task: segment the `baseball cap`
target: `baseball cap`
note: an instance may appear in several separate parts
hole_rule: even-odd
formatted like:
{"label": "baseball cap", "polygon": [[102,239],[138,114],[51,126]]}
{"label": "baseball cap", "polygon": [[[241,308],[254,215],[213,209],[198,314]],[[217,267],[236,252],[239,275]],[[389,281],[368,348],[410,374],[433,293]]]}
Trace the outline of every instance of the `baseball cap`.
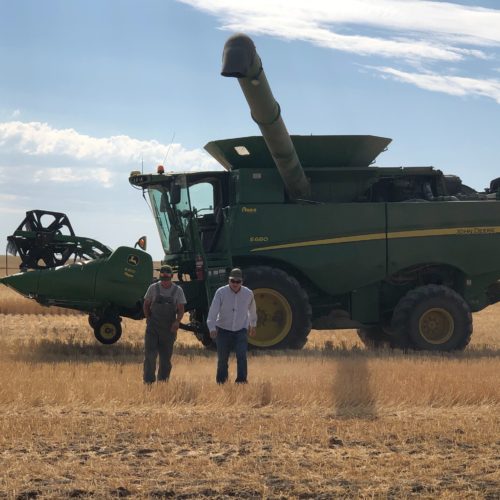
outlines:
{"label": "baseball cap", "polygon": [[165,265],[160,268],[160,278],[161,280],[166,279],[168,279],[172,277],[173,273],[172,267],[168,265]]}
{"label": "baseball cap", "polygon": [[232,269],[229,275],[230,280],[231,279],[240,280],[240,282],[243,278],[243,275],[241,269],[237,268],[233,268],[235,269]]}

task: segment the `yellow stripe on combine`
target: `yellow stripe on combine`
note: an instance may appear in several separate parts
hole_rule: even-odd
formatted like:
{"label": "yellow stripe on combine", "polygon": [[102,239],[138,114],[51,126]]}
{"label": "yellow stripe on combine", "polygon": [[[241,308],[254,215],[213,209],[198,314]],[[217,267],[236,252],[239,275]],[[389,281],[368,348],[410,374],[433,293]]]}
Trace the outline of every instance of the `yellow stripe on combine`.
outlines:
{"label": "yellow stripe on combine", "polygon": [[386,233],[375,233],[315,240],[267,246],[251,249],[252,252],[281,249],[298,248],[314,246],[349,243],[355,242],[366,241],[389,239],[411,238],[420,237],[447,236],[491,235],[500,233],[500,226],[476,227],[447,228],[423,230],[398,231]]}
{"label": "yellow stripe on combine", "polygon": [[441,236],[483,235],[495,234],[500,233],[500,226],[489,227],[473,227],[451,228],[446,228],[426,230],[419,230],[395,232],[389,232],[387,235],[388,239],[420,237]]}

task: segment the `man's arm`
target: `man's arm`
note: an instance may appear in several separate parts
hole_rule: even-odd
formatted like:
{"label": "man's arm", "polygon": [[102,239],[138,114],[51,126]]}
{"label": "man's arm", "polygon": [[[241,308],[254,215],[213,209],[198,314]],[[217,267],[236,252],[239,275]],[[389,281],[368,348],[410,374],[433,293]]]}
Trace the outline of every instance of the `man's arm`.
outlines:
{"label": "man's arm", "polygon": [[185,308],[183,303],[177,303],[176,308],[176,320],[173,322],[172,327],[172,332],[174,333],[179,329],[180,323],[184,315]]}
{"label": "man's arm", "polygon": [[152,304],[155,297],[155,290],[154,288],[155,284],[151,284],[148,288],[144,297],[143,308],[144,315],[146,319],[150,317],[152,312],[151,309]]}
{"label": "man's arm", "polygon": [[256,334],[257,316],[255,298],[254,300],[253,292],[251,302],[249,308],[249,319],[250,323],[249,328],[249,336],[254,337]]}
{"label": "man's arm", "polygon": [[143,305],[143,309],[144,315],[146,319],[150,317],[151,313],[151,308],[152,300],[148,299],[145,299]]}
{"label": "man's arm", "polygon": [[209,330],[211,338],[214,340],[217,334],[216,325],[216,320],[218,315],[220,311],[221,303],[221,293],[219,288],[215,294],[210,307],[206,323]]}

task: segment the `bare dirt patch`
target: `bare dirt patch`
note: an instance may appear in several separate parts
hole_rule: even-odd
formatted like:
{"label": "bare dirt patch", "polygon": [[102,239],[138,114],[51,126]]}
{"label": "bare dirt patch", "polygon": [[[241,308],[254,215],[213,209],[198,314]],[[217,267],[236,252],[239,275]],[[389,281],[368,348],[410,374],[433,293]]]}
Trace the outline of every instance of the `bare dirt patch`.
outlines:
{"label": "bare dirt patch", "polygon": [[495,498],[499,485],[499,462],[498,419],[491,408],[418,410],[393,412],[367,419],[339,417],[326,408],[302,409],[269,407],[257,409],[237,409],[212,411],[200,408],[175,407],[169,408],[114,410],[110,409],[44,410],[1,417],[3,431],[1,465],[4,473],[0,483],[0,489],[11,497],[36,491],[38,496],[47,497],[95,496],[172,497],[221,497],[266,498],[289,497],[311,498],[352,497],[433,498],[440,497]]}

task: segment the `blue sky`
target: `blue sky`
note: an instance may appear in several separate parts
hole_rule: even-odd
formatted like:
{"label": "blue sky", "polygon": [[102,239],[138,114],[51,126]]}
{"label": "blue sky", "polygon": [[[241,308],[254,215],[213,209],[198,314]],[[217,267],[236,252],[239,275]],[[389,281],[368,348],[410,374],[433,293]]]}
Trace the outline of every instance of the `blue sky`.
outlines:
{"label": "blue sky", "polygon": [[430,165],[461,177],[466,184],[482,190],[500,173],[500,5],[499,1],[341,0],[276,1],[204,0],[73,0],[19,1],[0,0],[0,241],[13,232],[27,211],[34,208],[67,212],[77,234],[92,237],[114,248],[122,244],[133,244],[139,236],[146,233],[153,258],[161,259],[162,251],[152,218],[142,196],[127,184],[130,170],[152,171],[162,162],[168,170],[212,169],[216,164],[202,148],[209,140],[259,134],[236,81],[219,76],[223,42],[234,32],[243,31],[253,38],[290,134],[370,134],[391,137],[393,142],[377,161],[377,166]]}

